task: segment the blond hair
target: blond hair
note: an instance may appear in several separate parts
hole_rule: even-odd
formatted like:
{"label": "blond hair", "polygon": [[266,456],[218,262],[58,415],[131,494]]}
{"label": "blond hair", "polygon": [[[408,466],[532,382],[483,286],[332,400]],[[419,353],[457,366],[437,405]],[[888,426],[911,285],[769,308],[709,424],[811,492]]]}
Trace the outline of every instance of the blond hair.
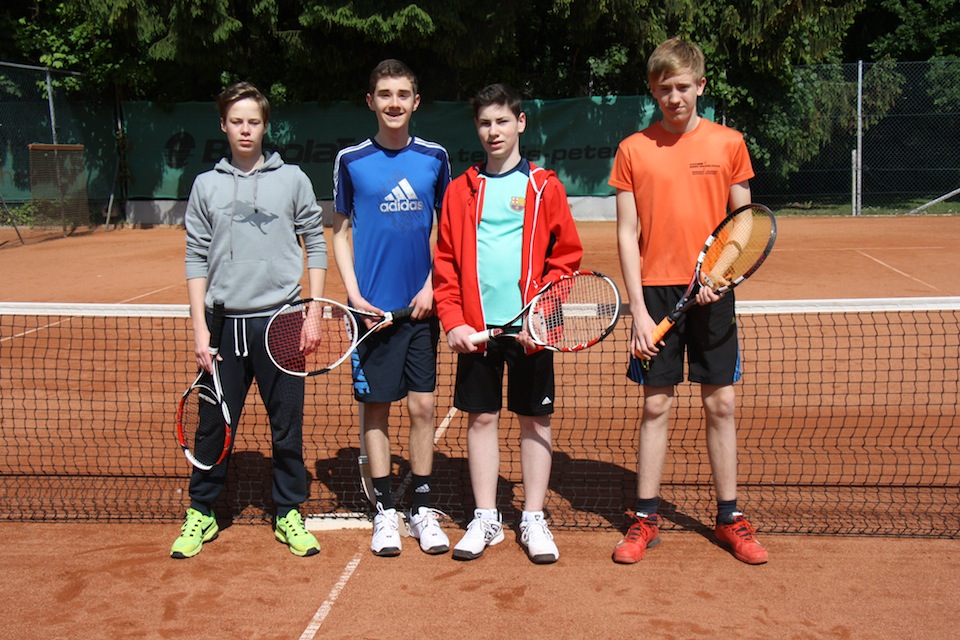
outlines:
{"label": "blond hair", "polygon": [[695,44],[689,43],[677,38],[671,38],[658,46],[651,55],[647,64],[647,73],[648,81],[652,82],[664,77],[678,74],[684,71],[690,71],[697,81],[705,77],[705,57],[701,49]]}

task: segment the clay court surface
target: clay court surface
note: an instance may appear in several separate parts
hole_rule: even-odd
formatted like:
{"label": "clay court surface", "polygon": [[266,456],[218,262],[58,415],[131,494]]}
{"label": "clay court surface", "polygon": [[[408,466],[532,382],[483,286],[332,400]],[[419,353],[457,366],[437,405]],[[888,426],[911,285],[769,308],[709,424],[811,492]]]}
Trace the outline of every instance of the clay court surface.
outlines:
{"label": "clay court surface", "polygon": [[[400,558],[382,559],[370,555],[368,530],[317,531],[323,552],[307,560],[293,557],[264,525],[231,525],[195,559],[174,562],[166,555],[179,527],[168,524],[44,524],[9,522],[0,524],[1,597],[8,607],[0,638],[286,638],[624,638],[646,635],[657,638],[953,638],[960,623],[960,539],[761,535],[772,559],[758,568],[741,564],[702,534],[673,532],[637,566],[615,566],[608,557],[619,535],[610,531],[556,533],[562,559],[553,566],[532,566],[511,532],[478,561],[467,563],[423,555],[409,538]],[[948,247],[960,234],[960,217],[781,219],[778,244],[767,264],[737,293],[742,300],[960,296],[960,285],[952,275],[960,271],[960,258]],[[167,228],[98,231],[19,246],[13,233],[3,229],[0,263],[4,278],[0,301],[184,303],[183,230]],[[586,250],[583,265],[619,278],[613,223],[579,223]],[[330,270],[327,296],[343,298],[335,268]],[[447,530],[454,542],[462,534],[454,524]]]}

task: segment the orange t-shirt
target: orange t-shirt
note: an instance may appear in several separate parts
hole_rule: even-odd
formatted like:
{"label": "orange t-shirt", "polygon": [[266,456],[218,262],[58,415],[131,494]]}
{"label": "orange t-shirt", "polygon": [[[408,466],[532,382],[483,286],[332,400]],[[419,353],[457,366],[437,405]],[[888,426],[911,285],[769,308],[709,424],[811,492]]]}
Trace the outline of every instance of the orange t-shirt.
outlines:
{"label": "orange t-shirt", "polygon": [[609,181],[610,186],[633,193],[636,201],[640,234],[639,240],[643,285],[684,285],[689,282],[698,255],[706,239],[726,215],[731,186],[752,178],[754,174],[743,136],[737,131],[702,118],[693,131],[680,135],[669,133],[657,122],[620,142]]}

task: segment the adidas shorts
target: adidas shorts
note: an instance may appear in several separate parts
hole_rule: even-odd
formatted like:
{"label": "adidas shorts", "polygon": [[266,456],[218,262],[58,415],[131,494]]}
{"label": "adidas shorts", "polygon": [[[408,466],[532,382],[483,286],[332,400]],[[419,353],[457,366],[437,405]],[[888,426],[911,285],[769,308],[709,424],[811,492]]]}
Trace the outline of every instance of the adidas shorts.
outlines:
{"label": "adidas shorts", "polygon": [[501,337],[488,342],[483,353],[459,354],[457,367],[454,397],[454,406],[459,410],[470,413],[498,412],[502,407],[504,364],[508,370],[507,393],[507,409],[515,414],[527,416],[539,416],[552,414],[554,410],[555,391],[553,359],[553,352],[546,349],[527,356],[522,347],[512,337]]}
{"label": "adidas shorts", "polygon": [[[682,316],[664,340],[664,344],[656,357],[649,361],[630,356],[627,377],[636,383],[657,387],[678,385],[684,380],[684,355],[689,367],[687,379],[692,382],[720,386],[736,383],[742,377],[735,309],[734,291],[730,291],[718,301],[703,307],[695,306]],[[650,314],[656,319],[668,314],[685,292],[686,286],[645,286],[643,290],[645,303]]]}
{"label": "adidas shorts", "polygon": [[351,356],[354,396],[359,402],[394,402],[407,396],[408,392],[434,392],[436,384],[436,371],[439,323],[435,316],[425,320],[397,323],[383,329],[362,342]]}

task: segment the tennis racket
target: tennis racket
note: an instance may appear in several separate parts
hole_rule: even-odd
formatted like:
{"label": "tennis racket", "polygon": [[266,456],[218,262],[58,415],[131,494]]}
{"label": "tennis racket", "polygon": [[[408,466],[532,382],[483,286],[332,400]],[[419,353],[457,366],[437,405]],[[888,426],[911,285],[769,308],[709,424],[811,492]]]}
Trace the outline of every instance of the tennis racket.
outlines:
{"label": "tennis racket", "polygon": [[[388,323],[410,319],[414,307],[408,307],[379,315],[374,313],[353,308],[335,301],[321,298],[303,300],[282,306],[269,320],[266,329],[266,347],[269,356],[277,368],[290,375],[305,377],[327,373],[345,361],[363,341]],[[377,323],[361,336],[356,316],[376,319]],[[319,336],[320,341],[317,347],[311,350],[305,348],[308,335]]]}
{"label": "tennis racket", "polygon": [[201,369],[194,382],[181,397],[178,408],[176,425],[178,441],[188,461],[196,468],[207,471],[224,460],[232,445],[233,433],[229,409],[223,399],[217,356],[219,348],[224,318],[224,303],[218,300],[214,304],[210,330],[210,342],[209,349],[212,356],[213,374]]}
{"label": "tennis racket", "polygon": [[672,312],[659,323],[652,333],[653,343],[659,343],[686,311],[696,304],[695,296],[702,287],[708,287],[721,296],[741,283],[758,269],[772,250],[776,239],[777,229],[776,219],[770,209],[760,204],[747,204],[730,213],[713,232],[706,241],[698,257],[693,277],[686,291]]}
{"label": "tennis racket", "polygon": [[609,277],[595,271],[578,271],[564,276],[546,285],[513,319],[502,325],[472,334],[469,338],[473,344],[480,344],[502,335],[515,335],[524,327],[535,343],[550,350],[565,352],[579,351],[595,345],[611,333],[619,319],[622,303],[620,293],[616,285]]}

